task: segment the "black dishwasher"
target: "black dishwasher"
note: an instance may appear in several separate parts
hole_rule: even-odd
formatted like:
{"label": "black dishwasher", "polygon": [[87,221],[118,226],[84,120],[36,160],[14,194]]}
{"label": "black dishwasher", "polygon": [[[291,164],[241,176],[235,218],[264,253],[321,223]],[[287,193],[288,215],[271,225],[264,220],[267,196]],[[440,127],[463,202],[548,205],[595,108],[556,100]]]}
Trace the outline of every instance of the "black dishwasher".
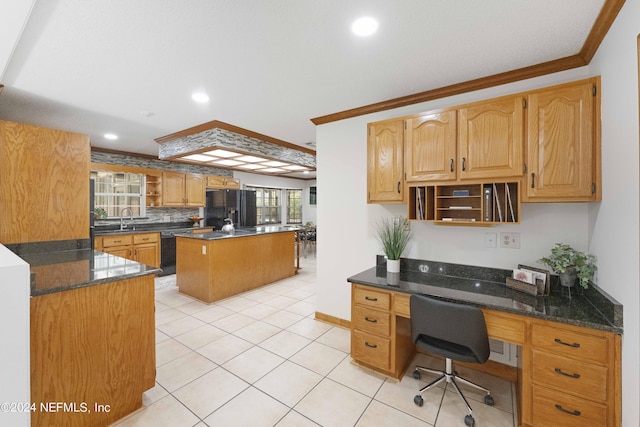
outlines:
{"label": "black dishwasher", "polygon": [[176,239],[175,235],[173,231],[161,231],[161,266],[162,272],[158,275],[163,276],[173,274],[175,274],[176,270]]}

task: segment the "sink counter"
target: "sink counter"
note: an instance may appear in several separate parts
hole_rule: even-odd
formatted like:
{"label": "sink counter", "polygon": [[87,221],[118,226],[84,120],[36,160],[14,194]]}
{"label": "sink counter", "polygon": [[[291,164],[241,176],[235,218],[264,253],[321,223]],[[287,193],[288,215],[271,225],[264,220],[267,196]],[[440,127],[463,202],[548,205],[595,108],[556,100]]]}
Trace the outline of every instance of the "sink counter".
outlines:
{"label": "sink counter", "polygon": [[237,229],[234,232],[230,233],[220,231],[198,232],[195,230],[184,234],[176,233],[177,236],[186,237],[202,240],[213,240],[262,235],[276,233],[293,232],[299,230],[299,227],[285,226],[262,226],[258,227],[252,227]]}

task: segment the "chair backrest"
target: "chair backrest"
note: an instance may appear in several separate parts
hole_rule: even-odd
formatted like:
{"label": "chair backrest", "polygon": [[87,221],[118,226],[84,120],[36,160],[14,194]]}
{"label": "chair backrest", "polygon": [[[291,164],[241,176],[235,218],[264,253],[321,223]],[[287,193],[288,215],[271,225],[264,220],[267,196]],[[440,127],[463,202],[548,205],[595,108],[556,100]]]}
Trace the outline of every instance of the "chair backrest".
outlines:
{"label": "chair backrest", "polygon": [[473,354],[478,363],[483,363],[488,359],[490,352],[488,337],[484,316],[480,308],[462,304],[449,302],[435,298],[413,294],[410,299],[410,311],[413,343],[417,342],[421,337],[432,338],[468,348]]}

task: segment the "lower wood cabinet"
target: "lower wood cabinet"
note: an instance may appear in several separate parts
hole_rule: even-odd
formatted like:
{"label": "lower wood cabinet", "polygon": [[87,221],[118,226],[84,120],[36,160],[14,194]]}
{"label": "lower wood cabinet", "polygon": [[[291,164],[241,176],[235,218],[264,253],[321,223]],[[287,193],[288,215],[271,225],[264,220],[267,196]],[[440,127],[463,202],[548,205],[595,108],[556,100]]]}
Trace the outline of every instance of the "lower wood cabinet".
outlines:
{"label": "lower wood cabinet", "polygon": [[150,233],[130,234],[99,236],[96,240],[94,247],[98,250],[147,265],[155,267],[160,267],[160,235],[155,231]]}

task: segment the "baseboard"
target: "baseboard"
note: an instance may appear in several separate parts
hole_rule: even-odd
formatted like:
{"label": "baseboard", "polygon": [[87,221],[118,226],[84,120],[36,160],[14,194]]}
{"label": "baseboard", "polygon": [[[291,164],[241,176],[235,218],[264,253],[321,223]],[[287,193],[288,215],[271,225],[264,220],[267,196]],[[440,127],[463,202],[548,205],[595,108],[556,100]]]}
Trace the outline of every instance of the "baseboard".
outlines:
{"label": "baseboard", "polygon": [[347,320],[316,311],[315,314],[315,319],[336,326],[348,329],[352,328],[351,327],[351,322]]}

